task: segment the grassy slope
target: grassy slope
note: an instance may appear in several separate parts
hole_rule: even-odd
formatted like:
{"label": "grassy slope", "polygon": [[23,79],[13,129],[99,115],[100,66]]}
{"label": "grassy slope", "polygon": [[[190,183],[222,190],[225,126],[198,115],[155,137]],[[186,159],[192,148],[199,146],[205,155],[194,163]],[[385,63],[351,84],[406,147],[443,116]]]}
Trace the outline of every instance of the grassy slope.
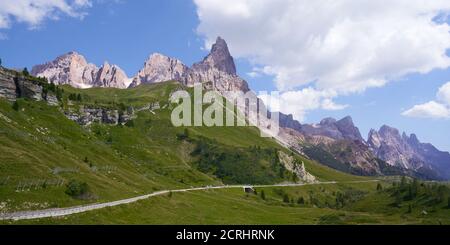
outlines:
{"label": "grassy slope", "polygon": [[[391,197],[374,191],[377,183],[362,183],[356,184],[322,185],[312,186],[257,189],[258,193],[264,190],[267,200],[262,200],[259,195],[245,194],[241,189],[202,191],[198,192],[178,193],[156,197],[131,204],[63,217],[17,222],[24,224],[149,224],[424,224],[450,224],[450,213],[444,209],[425,215],[415,212],[409,214],[403,209],[398,210],[389,206],[392,201]],[[369,196],[340,209],[322,206],[328,201],[332,201],[333,193],[350,189],[363,191]],[[319,208],[310,203],[302,204],[293,203],[288,204],[284,203],[280,194],[280,189],[294,199],[300,197],[307,197],[311,193],[318,201]],[[383,210],[378,209],[383,206]]]}
{"label": "grassy slope", "polygon": [[[170,125],[170,109],[159,110],[155,115],[149,112],[139,112],[134,127],[95,125],[90,128],[84,128],[69,120],[55,107],[48,106],[43,102],[35,102],[19,100],[20,111],[13,110],[9,102],[0,100],[0,195],[0,204],[7,206],[2,211],[37,209],[52,207],[61,207],[93,202],[100,202],[125,198],[148,193],[156,190],[220,184],[220,180],[200,172],[191,166],[189,152],[193,149],[190,144],[176,140],[176,134],[182,132],[183,128],[175,128]],[[171,82],[161,84],[142,86],[128,90],[93,88],[95,89],[80,90],[69,87],[64,87],[66,98],[69,93],[80,93],[83,98],[83,104],[94,104],[111,107],[119,103],[138,107],[158,100],[162,106],[167,103],[167,99],[171,91],[178,88],[179,84]],[[205,137],[216,140],[220,144],[236,147],[260,146],[282,149],[273,140],[261,138],[257,129],[250,127],[196,127],[190,129],[194,137]],[[60,180],[67,182],[73,178],[88,183],[92,193],[96,196],[95,200],[85,200],[73,199],[64,193],[65,185],[55,185]],[[363,178],[341,173],[302,158],[308,171],[323,180],[354,180]]]}
{"label": "grassy slope", "polygon": [[[140,111],[133,127],[100,125],[84,128],[65,118],[58,109],[39,102],[19,101],[21,110],[15,112],[8,102],[0,100],[0,205],[7,203],[5,211],[20,209],[36,209],[121,199],[162,189],[172,189],[190,186],[217,185],[222,181],[198,171],[191,165],[192,159],[190,153],[194,146],[186,141],[177,140],[176,134],[183,132],[183,128],[175,128],[170,125],[170,109],[158,110],[155,114]],[[407,203],[399,207],[392,207],[393,197],[387,193],[375,191],[376,183],[367,183],[275,188],[265,188],[266,200],[262,200],[259,196],[244,194],[241,189],[175,193],[171,196],[160,196],[130,204],[59,218],[23,221],[17,223],[29,223],[114,224],[118,223],[175,224],[299,224],[373,223],[378,224],[391,223],[395,224],[418,223],[449,223],[449,212],[443,207],[429,209],[417,200],[412,213],[406,213]],[[157,101],[164,105],[170,92],[179,87],[178,83],[168,83],[149,85],[127,90],[97,88],[84,90],[65,87],[65,96],[70,93],[81,93],[84,104],[112,107],[120,103],[137,107]],[[274,148],[288,152],[272,140],[260,137],[257,129],[252,127],[190,127],[189,132],[193,139],[204,137],[216,140],[218,145],[244,150],[250,147]],[[54,181],[59,179],[68,180],[75,179],[87,182],[98,199],[94,200],[80,200],[71,198],[64,193],[65,186],[54,186],[50,181],[44,189],[42,184],[17,192],[17,187],[24,183],[33,184],[40,180]],[[306,169],[321,180],[335,180],[339,181],[366,180],[371,178],[355,176],[342,173],[296,155],[305,164]],[[358,198],[341,208],[335,207],[337,193],[353,192]],[[295,202],[290,204],[283,203],[284,193]],[[307,200],[304,205],[295,204],[299,196]],[[422,215],[422,210],[428,210],[428,215]]]}

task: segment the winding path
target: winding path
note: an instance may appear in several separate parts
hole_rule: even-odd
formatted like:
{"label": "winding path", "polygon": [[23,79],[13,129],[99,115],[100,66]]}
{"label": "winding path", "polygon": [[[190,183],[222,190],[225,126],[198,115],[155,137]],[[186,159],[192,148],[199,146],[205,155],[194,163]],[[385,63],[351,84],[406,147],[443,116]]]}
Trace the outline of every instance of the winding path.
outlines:
{"label": "winding path", "polygon": [[207,190],[212,189],[219,189],[242,188],[250,186],[256,188],[279,187],[301,186],[310,185],[346,183],[354,183],[375,182],[380,180],[368,180],[364,181],[351,181],[339,182],[335,181],[295,184],[287,184],[265,185],[235,185],[213,186],[200,187],[183,189],[167,190],[160,191],[149,194],[126,199],[103,203],[83,205],[63,208],[48,209],[28,211],[22,211],[0,214],[0,220],[12,220],[16,221],[19,220],[34,219],[64,216],[74,214],[110,207],[136,202],[140,200],[147,199],[151,197],[170,193]]}

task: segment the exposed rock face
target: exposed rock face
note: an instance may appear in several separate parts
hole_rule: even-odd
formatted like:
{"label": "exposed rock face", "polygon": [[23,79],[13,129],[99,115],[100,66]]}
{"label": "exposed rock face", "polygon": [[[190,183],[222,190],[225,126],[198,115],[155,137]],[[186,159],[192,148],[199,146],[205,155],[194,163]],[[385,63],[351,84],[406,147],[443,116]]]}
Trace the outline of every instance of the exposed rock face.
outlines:
{"label": "exposed rock face", "polygon": [[130,85],[130,87],[135,87],[143,83],[154,83],[172,80],[178,81],[186,85],[186,81],[189,68],[180,61],[176,59],[168,57],[158,53],[153,53],[149,58],[144,64],[144,66],[138,73]]}
{"label": "exposed rock face", "polygon": [[99,123],[115,125],[120,125],[118,124],[124,125],[130,120],[134,118],[134,110],[131,108],[124,112],[120,112],[116,109],[96,108],[85,108],[83,107],[78,110],[79,111],[69,110],[65,112],[66,117],[73,121],[74,121],[81,125],[85,126],[89,125],[93,123]]}
{"label": "exposed rock face", "polygon": [[18,97],[29,98],[38,101],[43,100],[43,87],[39,84],[33,81],[27,79],[21,78],[16,78],[16,90],[18,93]]}
{"label": "exposed rock face", "polygon": [[312,183],[317,182],[316,177],[311,174],[307,172],[303,161],[302,162],[298,162],[293,156],[289,156],[289,155],[281,151],[278,152],[280,161],[288,171],[290,171],[296,174],[298,178],[301,182],[310,183]]}
{"label": "exposed rock face", "polygon": [[218,37],[215,44],[212,46],[210,54],[204,58],[202,62],[197,63],[193,65],[192,69],[198,72],[202,71],[206,71],[214,69],[225,73],[231,75],[236,75],[236,69],[233,57],[231,56],[226,42],[220,37]]}
{"label": "exposed rock face", "polygon": [[54,106],[58,106],[59,104],[57,97],[52,93],[48,93],[45,97],[45,99],[49,105]]}
{"label": "exposed rock face", "polygon": [[88,88],[96,86],[101,87],[110,87],[125,88],[129,85],[129,80],[125,73],[118,67],[114,65],[112,66],[106,63],[101,67],[99,68],[95,65],[87,62],[83,56],[75,52],[70,52],[58,57],[55,60],[42,65],[37,65],[33,67],[31,74],[37,77],[46,77],[49,81],[59,85],[67,84],[77,88]]}
{"label": "exposed rock face", "polygon": [[248,84],[236,74],[236,70],[233,58],[230,54],[226,42],[219,37],[211,49],[211,53],[200,62],[195,64],[190,69],[180,61],[160,54],[152,54],[134,79],[130,87],[134,87],[141,84],[162,82],[170,80],[175,80],[187,86],[193,86],[198,83],[212,82],[212,89],[222,92],[229,91],[241,91],[245,92],[249,91]]}
{"label": "exposed rock face", "polygon": [[292,129],[297,131],[301,131],[302,130],[302,126],[298,121],[293,119],[293,115],[291,114],[287,115],[280,112],[279,115],[279,125],[282,127]]}
{"label": "exposed rock face", "polygon": [[127,87],[129,83],[129,79],[123,70],[118,67],[119,66],[113,65],[108,64],[110,63],[105,62],[103,66],[99,69],[98,73],[93,85],[95,87],[106,87],[123,88],[127,88]]}
{"label": "exposed rock face", "polygon": [[30,78],[23,76],[21,73],[0,67],[0,97],[5,98],[10,101],[14,101],[18,98],[22,97],[38,101],[45,100],[47,95],[44,94],[42,84]]}
{"label": "exposed rock face", "polygon": [[370,131],[368,139],[368,143],[375,154],[381,159],[385,161],[389,164],[393,166],[400,166],[407,169],[417,169],[423,166],[423,162],[419,155],[417,155],[405,139],[402,137],[397,129],[385,125],[380,128],[378,132],[374,130]]}
{"label": "exposed rock face", "polygon": [[59,85],[67,84],[79,88],[87,88],[92,86],[96,78],[98,72],[98,68],[93,64],[88,64],[85,58],[81,55],[75,52],[70,52],[60,56],[55,59],[55,60],[42,65],[37,65],[32,68],[31,74],[38,77],[46,77],[49,81]]}
{"label": "exposed rock face", "polygon": [[436,149],[433,145],[421,143],[415,134],[412,134],[408,137],[404,132],[401,136],[397,129],[385,125],[380,128],[380,131],[371,130],[368,137],[368,144],[376,156],[392,166],[398,166],[406,169],[410,169],[418,172],[425,171],[432,171],[442,178],[450,179],[450,154],[447,152],[443,152]]}
{"label": "exposed rock face", "polygon": [[0,96],[1,98],[5,98],[10,101],[15,101],[18,95],[16,89],[16,85],[15,80],[17,77],[14,73],[10,72],[7,72],[4,68],[0,67]]}
{"label": "exposed rock face", "polygon": [[358,128],[354,126],[353,122],[351,117],[348,116],[338,121],[333,118],[326,118],[322,120],[319,124],[314,124],[310,125],[306,124],[301,126],[301,130],[305,135],[312,136],[325,136],[336,140],[340,140],[344,139],[353,140],[364,142],[364,139],[362,138]]}

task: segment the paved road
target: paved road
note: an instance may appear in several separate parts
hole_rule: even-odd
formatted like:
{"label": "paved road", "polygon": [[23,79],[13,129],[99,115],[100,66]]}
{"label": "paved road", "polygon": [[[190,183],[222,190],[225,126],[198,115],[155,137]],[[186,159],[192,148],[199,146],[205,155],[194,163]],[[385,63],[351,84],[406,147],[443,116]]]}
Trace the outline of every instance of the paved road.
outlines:
{"label": "paved road", "polygon": [[256,188],[279,187],[302,186],[309,185],[347,183],[354,183],[375,182],[379,180],[368,180],[366,181],[357,181],[335,182],[337,181],[322,182],[299,184],[287,184],[265,185],[234,185],[214,186],[210,186],[193,188],[170,190],[165,190],[156,192],[149,194],[126,199],[103,203],[82,205],[73,207],[49,209],[28,211],[21,211],[17,212],[0,214],[0,220],[20,220],[44,218],[53,217],[63,216],[95,210],[107,207],[111,207],[135,202],[155,196],[163,195],[168,193],[195,191],[207,190],[212,189],[219,189],[242,188],[250,186]]}

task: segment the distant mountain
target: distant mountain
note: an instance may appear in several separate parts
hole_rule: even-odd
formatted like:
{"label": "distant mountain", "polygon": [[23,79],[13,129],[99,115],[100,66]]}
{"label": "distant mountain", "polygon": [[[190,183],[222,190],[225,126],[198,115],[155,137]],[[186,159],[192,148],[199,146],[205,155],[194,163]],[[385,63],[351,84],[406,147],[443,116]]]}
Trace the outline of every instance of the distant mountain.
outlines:
{"label": "distant mountain", "polygon": [[318,124],[301,124],[290,115],[280,114],[280,126],[290,128],[294,130],[298,133],[296,136],[301,145],[296,147],[302,150],[305,154],[323,163],[340,170],[355,173],[364,174],[387,174],[391,173],[396,174],[401,173],[423,178],[432,179],[450,179],[450,153],[437,150],[432,144],[426,144],[419,142],[416,135],[412,133],[409,137],[404,133],[400,135],[399,130],[385,125],[379,131],[371,130],[367,141],[363,139],[358,128],[353,123],[352,118],[348,116],[338,121],[333,118],[325,118]]}
{"label": "distant mountain", "polygon": [[63,84],[67,84],[77,88],[106,87],[127,88],[130,82],[130,80],[122,69],[115,65],[111,65],[106,62],[100,68],[93,64],[87,62],[83,56],[75,52],[70,52],[56,58],[55,60],[41,65],[37,65],[32,68],[31,75],[38,77],[46,77],[51,82],[62,85]]}
{"label": "distant mountain", "polygon": [[325,118],[318,124],[301,124],[293,119],[290,115],[282,115],[280,122],[281,127],[288,127],[298,132],[297,136],[299,144],[298,148],[305,154],[329,166],[342,171],[363,175],[370,175],[383,174],[382,167],[380,167],[378,160],[370,150],[361,135],[358,128],[354,124],[352,118],[348,116],[340,120],[332,118]]}
{"label": "distant mountain", "polygon": [[408,136],[404,133],[401,135],[397,129],[384,125],[377,131],[372,129],[369,134],[368,139],[368,144],[376,156],[393,166],[398,166],[407,169],[411,169],[419,172],[430,171],[436,173],[438,177],[445,179],[450,179],[450,154],[447,152],[440,151],[431,144],[421,143],[415,134]]}
{"label": "distant mountain", "polygon": [[349,116],[348,116],[338,121],[333,118],[326,118],[322,120],[319,124],[314,124],[310,125],[306,124],[301,127],[301,131],[305,134],[309,136],[324,136],[329,137],[335,140],[343,140],[341,139],[354,140],[364,142],[364,139],[362,138],[358,128],[354,126],[353,119]]}

